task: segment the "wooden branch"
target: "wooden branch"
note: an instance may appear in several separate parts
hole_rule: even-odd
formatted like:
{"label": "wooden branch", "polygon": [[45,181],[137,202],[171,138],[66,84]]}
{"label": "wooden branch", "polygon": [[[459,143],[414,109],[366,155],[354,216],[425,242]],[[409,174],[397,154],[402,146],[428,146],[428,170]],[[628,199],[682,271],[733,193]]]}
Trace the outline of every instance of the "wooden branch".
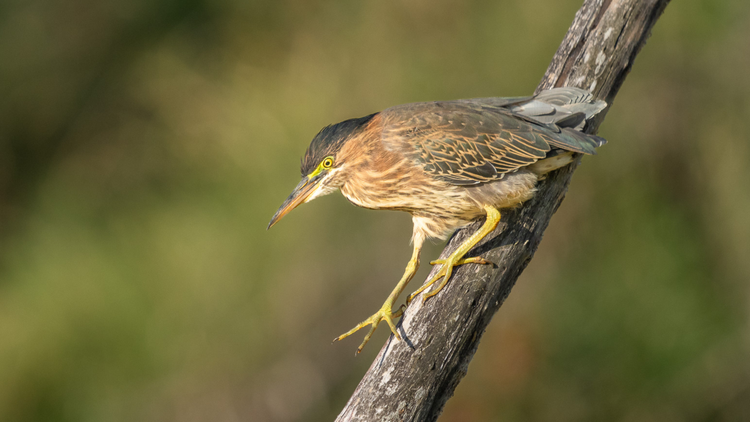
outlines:
{"label": "wooden branch", "polygon": [[[481,255],[498,266],[472,265],[457,267],[451,280],[441,292],[423,305],[419,298],[408,307],[399,328],[404,341],[395,341],[392,335],[377,357],[338,417],[336,421],[432,421],[437,419],[445,403],[467,371],[468,365],[489,322],[508,295],[516,280],[531,259],[553,214],[562,202],[575,167],[575,163],[553,173],[539,185],[536,197],[519,208],[503,211],[502,222],[496,231],[470,252],[469,256]],[[536,92],[556,86],[574,86],[587,89],[611,105],[632,64],[669,0],[586,0],[579,11],[540,84]],[[479,221],[455,233],[440,256],[444,258],[480,226]],[[585,128],[590,133],[594,133],[605,116],[606,110]]]}

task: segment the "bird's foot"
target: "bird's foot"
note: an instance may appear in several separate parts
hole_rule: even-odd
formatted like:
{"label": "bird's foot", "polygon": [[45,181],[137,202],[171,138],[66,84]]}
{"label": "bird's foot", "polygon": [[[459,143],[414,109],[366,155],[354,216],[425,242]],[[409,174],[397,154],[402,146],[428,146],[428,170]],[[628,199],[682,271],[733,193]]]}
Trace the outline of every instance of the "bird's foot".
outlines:
{"label": "bird's foot", "polygon": [[389,326],[393,334],[397,339],[401,340],[401,336],[398,333],[393,319],[397,318],[403,314],[403,306],[393,314],[392,310],[392,304],[386,302],[381,308],[380,310],[364,321],[359,324],[351,330],[333,340],[335,342],[343,339],[349,336],[368,325],[372,325],[361,345],[357,348],[356,354],[359,354],[374,333],[378,325],[381,321],[385,321]]}
{"label": "bird's foot", "polygon": [[482,264],[495,264],[480,257],[462,258],[450,255],[448,258],[435,260],[430,262],[431,265],[441,265],[441,268],[435,276],[413,293],[407,297],[406,303],[408,304],[417,296],[434,284],[438,280],[442,278],[442,282],[434,289],[423,296],[423,303],[429,298],[436,295],[446,285],[452,274],[453,267],[460,265],[471,263]]}

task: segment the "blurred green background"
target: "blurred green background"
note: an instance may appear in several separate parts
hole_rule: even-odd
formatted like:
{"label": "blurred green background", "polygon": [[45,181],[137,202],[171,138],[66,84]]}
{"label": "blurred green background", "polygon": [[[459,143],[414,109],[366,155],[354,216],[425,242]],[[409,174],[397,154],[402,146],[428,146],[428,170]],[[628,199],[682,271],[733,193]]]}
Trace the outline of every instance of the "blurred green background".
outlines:
{"label": "blurred green background", "polygon": [[[360,357],[353,357],[362,335],[331,346],[331,340],[376,310],[396,283],[410,254],[411,221],[408,215],[353,208],[339,193],[301,207],[268,232],[265,224],[299,179],[299,159],[313,136],[325,125],[409,101],[527,95],[534,90],[582,1],[576,0],[241,1],[237,0],[4,0],[0,5],[0,421],[324,421],[334,419],[387,336],[381,328]],[[610,141],[597,156],[585,158],[532,263],[491,324],[465,378],[446,407],[441,421],[750,421],[750,217],[750,1],[680,0],[667,7],[599,131]],[[442,244],[426,248],[422,260],[437,256]]]}

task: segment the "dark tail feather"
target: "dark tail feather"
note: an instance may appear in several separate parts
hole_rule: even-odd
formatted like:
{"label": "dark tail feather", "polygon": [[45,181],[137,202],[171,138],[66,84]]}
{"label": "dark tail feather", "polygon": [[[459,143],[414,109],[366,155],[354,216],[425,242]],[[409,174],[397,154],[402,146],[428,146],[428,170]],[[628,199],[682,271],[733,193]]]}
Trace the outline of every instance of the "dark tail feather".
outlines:
{"label": "dark tail feather", "polygon": [[595,149],[607,142],[605,139],[595,135],[591,135],[568,128],[563,128],[560,135],[548,140],[549,144],[553,147],[585,154],[594,155],[596,154]]}

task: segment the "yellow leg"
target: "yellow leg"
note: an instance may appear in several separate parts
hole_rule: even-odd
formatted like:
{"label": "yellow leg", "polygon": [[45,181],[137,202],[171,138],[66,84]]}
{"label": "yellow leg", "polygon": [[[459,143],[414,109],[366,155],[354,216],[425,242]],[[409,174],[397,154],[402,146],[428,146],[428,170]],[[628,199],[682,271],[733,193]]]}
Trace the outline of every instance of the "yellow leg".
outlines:
{"label": "yellow leg", "polygon": [[[473,257],[471,258],[463,258],[454,263],[455,266],[471,263],[484,264],[493,264],[493,263],[484,259],[480,257]],[[439,260],[430,261],[430,265],[443,264],[447,262],[447,259],[437,259]]]}
{"label": "yellow leg", "polygon": [[373,334],[380,322],[385,320],[395,337],[401,341],[401,338],[394,323],[393,319],[402,315],[403,311],[402,308],[392,313],[392,308],[395,301],[415,274],[419,266],[419,257],[423,241],[417,238],[414,245],[413,254],[408,263],[404,274],[379,311],[374,314],[369,318],[359,324],[351,330],[333,340],[334,342],[344,339],[364,327],[371,325],[369,332],[366,335],[362,343],[358,348],[356,354],[360,353]]}
{"label": "yellow leg", "polygon": [[485,206],[486,216],[486,220],[482,227],[464,242],[449,256],[445,259],[436,260],[431,262],[431,264],[442,264],[442,267],[434,277],[407,298],[407,304],[415,297],[431,286],[442,277],[443,281],[432,291],[424,295],[423,301],[437,294],[447,283],[451,276],[453,267],[468,263],[473,263],[488,264],[491,263],[479,257],[463,259],[463,256],[471,250],[480,241],[497,227],[501,217],[500,213],[495,207],[489,206]]}

